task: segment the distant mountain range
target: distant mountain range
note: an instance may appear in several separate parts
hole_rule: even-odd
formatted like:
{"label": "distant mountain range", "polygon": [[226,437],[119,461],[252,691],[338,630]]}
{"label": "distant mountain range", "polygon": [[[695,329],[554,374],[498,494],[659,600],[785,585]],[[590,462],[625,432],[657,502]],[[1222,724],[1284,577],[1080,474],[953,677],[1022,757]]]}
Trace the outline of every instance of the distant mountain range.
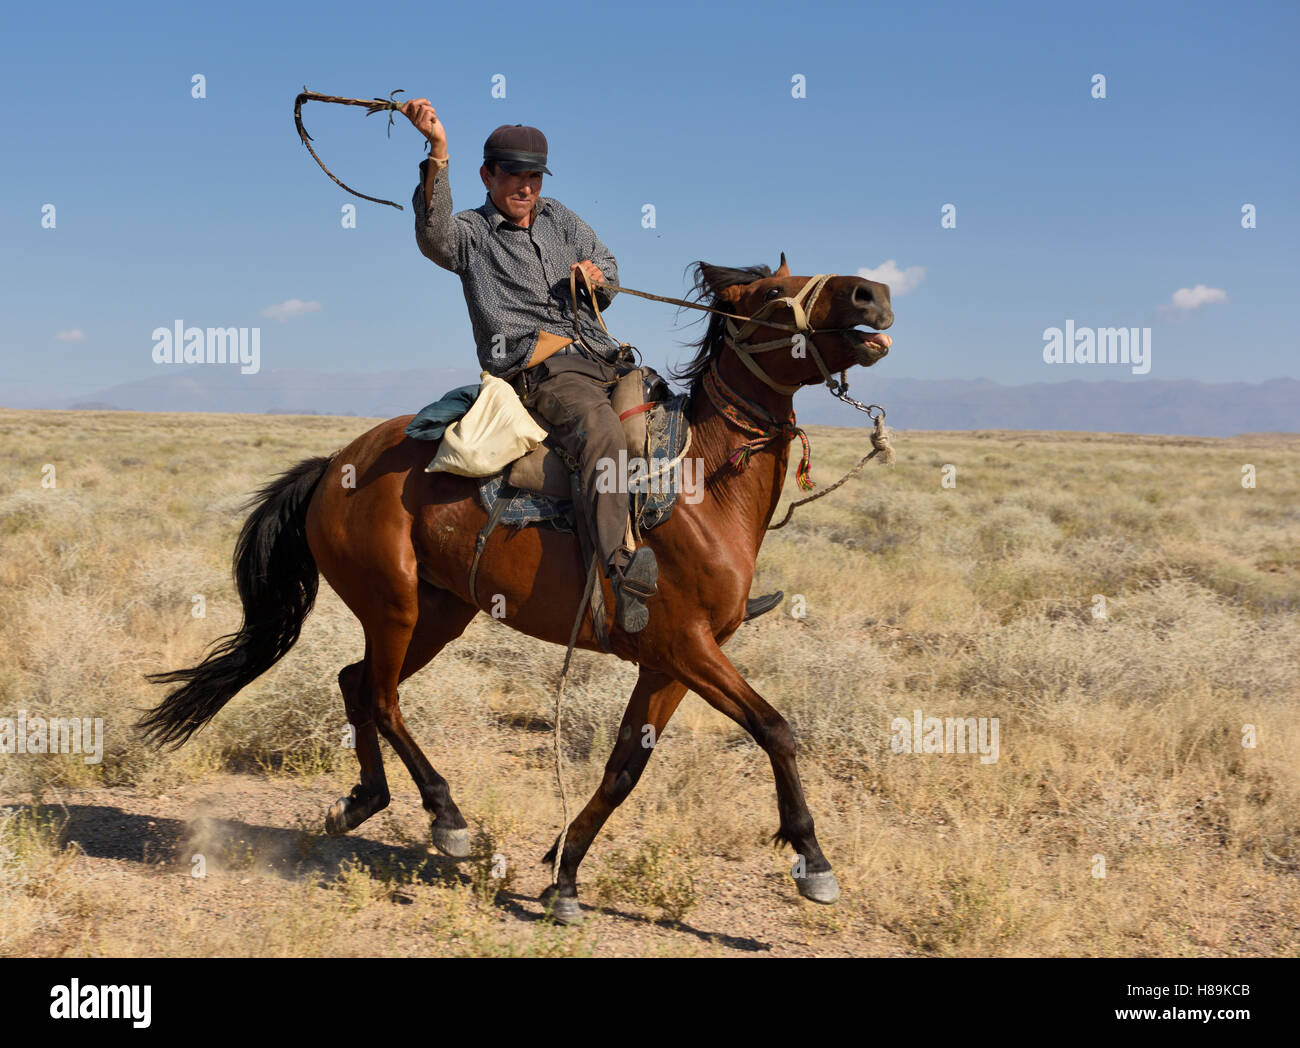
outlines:
{"label": "distant mountain range", "polygon": [[[1004,385],[985,380],[931,380],[877,377],[870,372],[850,373],[852,396],[885,405],[890,423],[900,429],[929,430],[1024,429],[1219,436],[1250,432],[1300,432],[1300,380],[1281,378],[1259,383],[1210,384],[1191,381],[1142,380]],[[307,370],[268,370],[248,375],[197,367],[109,387],[77,399],[48,396],[34,390],[0,385],[0,405],[24,408],[338,415],[384,417],[412,413],[456,386],[479,382],[476,370],[453,368],[357,373],[326,373]],[[865,425],[865,416],[814,388],[800,394],[795,402],[800,422],[844,426]]]}

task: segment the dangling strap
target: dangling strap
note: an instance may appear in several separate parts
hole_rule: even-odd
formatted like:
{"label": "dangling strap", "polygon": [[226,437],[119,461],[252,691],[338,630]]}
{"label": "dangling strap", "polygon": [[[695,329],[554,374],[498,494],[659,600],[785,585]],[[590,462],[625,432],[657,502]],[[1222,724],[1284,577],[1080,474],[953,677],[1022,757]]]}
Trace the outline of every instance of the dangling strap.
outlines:
{"label": "dangling strap", "polygon": [[[811,448],[805,431],[796,424],[796,416],[792,409],[786,422],[779,422],[760,406],[751,402],[733,391],[722,382],[713,360],[704,377],[702,386],[717,410],[737,428],[751,435],[751,439],[736,447],[729,456],[728,462],[737,470],[745,468],[753,452],[782,437],[790,440],[797,435],[801,440],[803,452],[796,474],[796,480],[801,490],[810,490],[815,486],[810,475]],[[768,422],[766,426],[757,424],[752,419]]]}
{"label": "dangling strap", "polygon": [[499,523],[516,490],[504,480],[498,491],[497,497],[489,513],[487,521],[476,537],[475,548],[469,576],[469,590],[472,602],[481,610],[486,611],[479,602],[476,593],[476,579],[480,560],[488,538]]}

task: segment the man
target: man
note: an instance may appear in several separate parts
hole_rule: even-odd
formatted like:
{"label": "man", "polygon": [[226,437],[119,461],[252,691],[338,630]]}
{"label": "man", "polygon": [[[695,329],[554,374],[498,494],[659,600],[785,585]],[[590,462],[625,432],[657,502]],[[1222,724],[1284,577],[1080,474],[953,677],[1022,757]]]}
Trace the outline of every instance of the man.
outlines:
{"label": "man", "polygon": [[[617,282],[616,259],[583,220],[556,200],[539,196],[547,161],[547,139],[538,129],[521,125],[499,127],[485,142],[480,176],[488,195],[481,207],[452,214],[446,132],[429,100],[422,98],[406,102],[401,110],[430,143],[430,155],[420,166],[421,181],[413,196],[417,244],[425,257],[460,276],[482,369],[512,382],[525,401],[553,426],[553,438],[579,465],[580,482],[592,508],[599,557],[616,596],[616,623],[628,633],[640,632],[648,622],[647,598],[656,594],[657,562],[649,547],[632,552],[624,544],[628,505],[628,493],[597,490],[596,479],[600,460],[614,460],[626,445],[622,426],[609,401],[613,386],[628,365],[589,309],[579,310],[578,340],[574,341],[569,272],[581,267],[593,281]],[[596,291],[601,309],[609,307],[612,292]]]}

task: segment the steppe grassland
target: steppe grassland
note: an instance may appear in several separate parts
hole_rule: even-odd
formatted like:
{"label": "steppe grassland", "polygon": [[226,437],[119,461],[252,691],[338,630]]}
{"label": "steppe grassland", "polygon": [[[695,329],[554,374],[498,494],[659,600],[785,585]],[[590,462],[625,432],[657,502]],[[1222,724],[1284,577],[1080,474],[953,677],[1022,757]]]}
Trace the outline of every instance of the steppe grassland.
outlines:
{"label": "steppe grassland", "polygon": [[[837,908],[797,910],[814,940],[834,942],[863,920],[918,954],[1295,954],[1300,943],[1300,718],[1300,438],[1271,436],[1213,440],[1057,433],[908,433],[898,434],[896,467],[876,467],[802,511],[763,545],[753,592],[786,591],[784,608],[740,630],[725,652],[797,729],[802,773],[822,843],[846,891]],[[141,674],[192,662],[208,643],[240,622],[228,564],[248,493],[303,456],[332,452],[371,423],[347,418],[4,411],[0,498],[0,714],[104,718],[107,744],[98,766],[65,755],[0,755],[0,802],[16,806],[0,829],[0,953],[57,951],[59,918],[97,904],[48,804],[75,791],[112,785],[147,795],[239,771],[348,789],[356,777],[334,675],[362,652],[358,624],[326,587],[295,651],[236,699],[195,743],[173,754],[141,749],[129,726],[161,694]],[[790,859],[760,847],[777,823],[768,763],[740,730],[691,695],[675,717],[639,787],[614,817],[584,867],[585,900],[682,917],[699,897],[688,874],[700,857],[780,871]],[[546,732],[561,653],[480,616],[460,640],[404,688],[404,715],[493,855],[527,830],[553,833],[558,815]],[[362,866],[284,886],[284,904],[243,916],[269,952],[316,952],[360,915],[395,912],[392,872]],[[568,690],[565,734],[571,798],[586,798],[597,781],[636,669],[608,658],[580,654]],[[923,716],[999,718],[1000,757],[894,753],[892,721]],[[495,893],[446,883],[420,902],[473,952],[501,951]],[[814,479],[829,484],[866,451],[865,432],[812,427]],[[395,754],[385,750],[395,809],[419,808],[416,794]],[[511,942],[522,952],[582,952],[582,935]],[[246,944],[192,930],[183,950],[238,953]],[[148,944],[121,927],[94,948],[147,953]],[[54,465],[57,486],[42,487],[43,466]],[[1255,466],[1256,487],[1241,486],[1245,464]]]}

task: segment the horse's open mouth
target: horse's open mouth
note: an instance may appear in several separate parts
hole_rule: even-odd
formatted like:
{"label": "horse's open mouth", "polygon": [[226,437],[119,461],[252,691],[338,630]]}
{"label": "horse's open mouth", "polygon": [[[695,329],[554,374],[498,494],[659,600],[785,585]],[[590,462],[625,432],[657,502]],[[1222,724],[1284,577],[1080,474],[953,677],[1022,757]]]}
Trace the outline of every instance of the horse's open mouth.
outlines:
{"label": "horse's open mouth", "polygon": [[840,333],[858,353],[860,357],[864,357],[863,363],[868,364],[874,363],[887,354],[892,343],[891,337],[883,332],[854,328],[842,330]]}

